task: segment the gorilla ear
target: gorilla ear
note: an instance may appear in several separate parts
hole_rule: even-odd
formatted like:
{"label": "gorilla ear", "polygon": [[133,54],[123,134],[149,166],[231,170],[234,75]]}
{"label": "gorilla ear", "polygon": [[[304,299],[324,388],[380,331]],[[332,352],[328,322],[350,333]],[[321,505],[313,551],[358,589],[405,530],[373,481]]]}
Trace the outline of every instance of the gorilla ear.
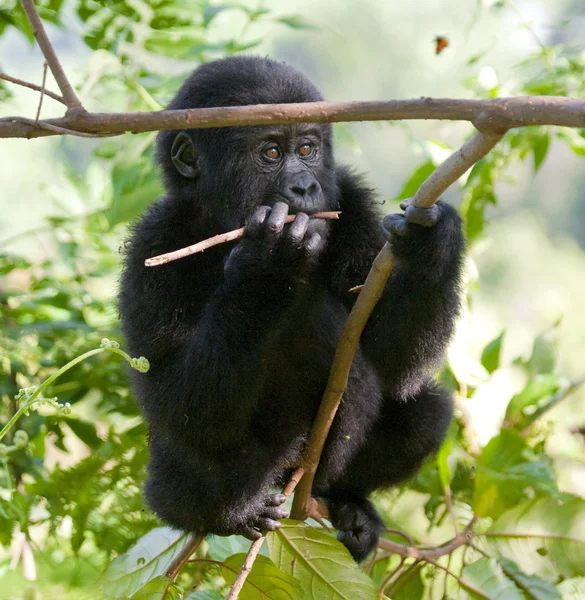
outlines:
{"label": "gorilla ear", "polygon": [[190,178],[198,178],[200,174],[200,170],[198,164],[198,153],[190,136],[184,132],[179,132],[174,139],[171,150],[171,159],[177,171],[185,177]]}

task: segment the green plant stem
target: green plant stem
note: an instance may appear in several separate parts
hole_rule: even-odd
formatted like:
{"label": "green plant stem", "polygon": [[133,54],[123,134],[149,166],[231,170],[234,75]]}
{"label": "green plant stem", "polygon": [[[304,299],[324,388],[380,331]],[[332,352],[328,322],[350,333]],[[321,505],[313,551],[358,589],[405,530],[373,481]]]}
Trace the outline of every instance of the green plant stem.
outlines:
{"label": "green plant stem", "polygon": [[110,347],[105,348],[98,348],[87,352],[77,357],[59,369],[40,385],[17,411],[3,428],[0,432],[0,442],[8,432],[22,415],[28,411],[43,391],[54,381],[63,374],[79,363],[95,355],[105,352],[112,352],[121,356],[133,366],[132,358],[126,353],[118,348]]}

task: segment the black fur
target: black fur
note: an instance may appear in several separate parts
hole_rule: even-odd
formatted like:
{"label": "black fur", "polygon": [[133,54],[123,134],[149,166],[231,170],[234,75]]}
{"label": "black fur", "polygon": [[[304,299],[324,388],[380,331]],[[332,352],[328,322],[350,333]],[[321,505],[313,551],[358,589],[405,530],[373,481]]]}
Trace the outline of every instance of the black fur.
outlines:
{"label": "black fur", "polygon": [[[331,430],[316,478],[314,493],[327,501],[340,538],[359,561],[374,547],[383,524],[367,497],[371,491],[407,480],[440,445],[452,416],[451,395],[431,380],[432,371],[442,358],[460,308],[459,287],[464,244],[459,216],[445,204],[422,218],[391,217],[381,226],[372,194],[359,177],[334,163],[329,125],[292,125],[203,129],[184,132],[198,160],[185,178],[169,159],[177,131],[159,134],[158,158],[168,193],[136,224],[127,255],[120,297],[121,318],[131,353],[150,358],[150,372],[135,375],[135,387],[151,431],[149,479],[145,492],[150,506],[163,520],[178,528],[222,535],[241,533],[253,538],[262,530],[278,528],[282,498],[269,492],[283,482],[298,463],[325,387],[340,331],[357,295],[347,290],[363,282],[374,258],[387,238],[400,260],[366,328],[352,366],[348,386]],[[186,81],[169,108],[179,108],[315,101],[322,98],[311,83],[291,67],[267,59],[238,57],[203,65]],[[143,260],[250,222],[250,232],[241,242],[224,245],[160,267],[146,268]],[[326,222],[297,217],[296,226],[283,226],[283,214],[341,208],[341,220]],[[277,161],[267,158],[265,144],[273,139],[282,155]],[[311,156],[300,158],[298,146],[310,139]]]}

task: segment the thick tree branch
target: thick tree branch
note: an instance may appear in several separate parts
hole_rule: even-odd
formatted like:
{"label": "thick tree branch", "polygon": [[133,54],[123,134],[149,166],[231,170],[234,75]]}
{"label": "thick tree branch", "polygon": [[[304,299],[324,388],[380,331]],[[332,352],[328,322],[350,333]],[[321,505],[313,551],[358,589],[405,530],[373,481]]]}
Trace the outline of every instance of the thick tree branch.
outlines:
{"label": "thick tree branch", "polygon": [[34,4],[33,0],[21,0],[21,4],[25,12],[32,29],[33,34],[47,62],[63,96],[65,102],[69,109],[73,109],[79,111],[84,111],[83,107],[80,101],[68,80],[49,39]]}
{"label": "thick tree branch", "polygon": [[[329,379],[311,433],[306,451],[304,465],[306,472],[296,491],[291,515],[295,519],[304,520],[311,511],[311,494],[314,478],[325,441],[347,385],[351,365],[362,333],[373,309],[381,296],[387,281],[396,263],[389,245],[386,243],[376,258],[342,331],[331,369]],[[474,136],[437,168],[421,186],[411,201],[417,206],[430,208],[444,191],[473,165],[487,154],[501,138],[503,134],[485,134],[478,131]]]}
{"label": "thick tree branch", "polygon": [[49,127],[54,127],[86,134],[121,134],[127,132],[139,133],[148,131],[309,122],[315,123],[361,121],[428,119],[459,121],[464,120],[472,122],[478,130],[500,132],[515,127],[538,125],[551,125],[575,127],[585,127],[585,100],[551,96],[528,96],[523,97],[482,100],[422,98],[418,99],[365,102],[321,102],[212,108],[149,112],[125,113],[99,113],[73,112],[61,118],[40,121],[38,126],[20,121],[14,117],[0,120],[0,138],[32,138],[65,133]]}
{"label": "thick tree branch", "polygon": [[[0,79],[4,80],[11,83],[36,91],[41,92],[43,89],[43,87],[37,85],[8,75],[4,73],[0,73]],[[49,97],[67,106],[67,105],[62,96],[59,95],[44,88],[44,95]]]}

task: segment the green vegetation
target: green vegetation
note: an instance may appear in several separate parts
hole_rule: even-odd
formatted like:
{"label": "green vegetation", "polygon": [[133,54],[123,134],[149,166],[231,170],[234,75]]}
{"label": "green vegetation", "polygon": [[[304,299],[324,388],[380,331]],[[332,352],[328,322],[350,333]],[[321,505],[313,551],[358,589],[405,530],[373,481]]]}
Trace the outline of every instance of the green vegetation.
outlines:
{"label": "green vegetation", "polygon": [[[147,456],[147,433],[131,393],[128,366],[147,370],[145,359],[133,359],[119,349],[121,340],[114,297],[125,228],[162,191],[152,160],[155,133],[101,140],[57,139],[28,141],[26,153],[43,144],[56,180],[41,191],[43,223],[31,217],[34,230],[12,223],[0,232],[0,600],[106,598],[212,600],[225,598],[251,544],[243,538],[210,538],[203,543],[174,583],[164,573],[187,539],[165,527],[145,508],[141,494]],[[373,560],[358,568],[332,533],[311,521],[310,525],[290,521],[269,537],[239,597],[243,600],[266,598],[347,599],[388,597],[397,600],[456,598],[512,600],[585,599],[585,488],[583,484],[583,437],[573,431],[585,425],[582,360],[559,359],[559,347],[577,349],[571,335],[583,343],[583,321],[571,321],[570,301],[551,300],[563,321],[525,328],[493,318],[493,304],[515,294],[528,305],[543,255],[533,256],[542,229],[517,220],[490,224],[489,219],[518,211],[518,204],[501,201],[520,193],[524,171],[541,172],[554,154],[585,156],[585,130],[538,128],[510,131],[492,153],[475,166],[449,197],[461,210],[471,248],[468,308],[441,378],[459,394],[459,414],[439,455],[425,466],[412,484],[380,495],[375,500],[391,530],[385,537],[395,543],[437,548],[476,519],[473,537],[454,545],[453,552],[435,558],[403,557],[380,549]],[[157,0],[46,0],[38,4],[42,18],[70,36],[88,57],[79,84],[85,102],[102,110],[147,111],[162,107],[194,64],[239,52],[265,52],[264,38],[276,30],[303,46],[305,36],[318,35],[328,26],[324,17],[279,12],[266,4]],[[465,89],[473,98],[533,94],[583,97],[585,93],[585,56],[580,47],[536,44],[514,69],[515,77],[502,84],[486,76],[487,52],[466,56]],[[440,134],[381,125],[383,135],[406,133],[408,150],[421,154],[402,176],[383,210],[394,211],[395,200],[412,195],[450,148],[432,139]],[[556,234],[583,236],[583,199],[576,190],[562,206],[534,202],[542,217],[559,212]],[[0,44],[33,42],[31,32],[16,0],[0,0]],[[556,246],[548,259],[578,285],[585,264],[575,243]],[[518,13],[513,2],[479,2],[469,29]],[[350,56],[331,56],[318,63],[349,82],[357,67]],[[344,152],[359,152],[358,125],[341,125],[335,130]],[[479,296],[481,315],[487,320],[479,342],[470,339]],[[0,80],[0,102],[9,103],[15,87]],[[12,140],[2,140],[2,157],[10,156]],[[35,211],[25,197],[18,200],[20,210]],[[499,252],[481,256],[492,239]],[[26,178],[35,179],[34,161],[30,160]],[[365,62],[362,77],[376,77]],[[524,250],[522,269],[511,270]],[[3,213],[15,199],[2,197]],[[0,66],[10,72],[9,51]],[[532,352],[516,351],[527,346],[530,331]],[[563,188],[561,173],[553,185]],[[397,58],[406,50],[396,43]]]}

